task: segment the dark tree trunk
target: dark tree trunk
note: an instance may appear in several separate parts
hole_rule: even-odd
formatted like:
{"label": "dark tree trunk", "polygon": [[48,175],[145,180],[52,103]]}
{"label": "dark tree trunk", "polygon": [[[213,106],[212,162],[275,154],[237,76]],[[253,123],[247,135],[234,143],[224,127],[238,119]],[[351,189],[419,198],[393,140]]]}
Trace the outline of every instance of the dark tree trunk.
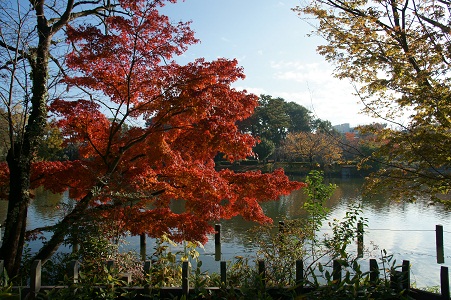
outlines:
{"label": "dark tree trunk", "polygon": [[17,136],[9,149],[7,157],[8,166],[10,171],[10,189],[8,199],[8,210],[3,243],[0,252],[0,258],[4,260],[5,266],[9,276],[12,277],[18,274],[23,252],[28,206],[30,199],[29,195],[30,183],[31,163],[34,158],[46,126],[48,91],[47,87],[49,48],[52,35],[50,29],[47,25],[45,18],[38,18],[38,22],[37,29],[39,33],[39,39],[38,46],[28,57],[31,69],[32,87],[31,109],[27,124],[24,131],[21,136]]}
{"label": "dark tree trunk", "polygon": [[2,258],[5,262],[5,266],[7,273],[10,277],[17,275],[20,266],[24,243],[27,215],[29,200],[29,163],[20,163],[20,157],[15,157],[14,153],[10,150],[7,157],[8,164],[10,172],[10,187],[7,217],[3,242],[0,254]]}
{"label": "dark tree trunk", "polygon": [[[24,51],[23,57],[29,60],[31,70],[30,75],[32,82],[32,92],[31,103],[27,103],[31,109],[26,127],[21,136],[11,136],[11,148],[8,152],[7,160],[10,171],[10,190],[8,200],[8,211],[4,239],[0,252],[0,259],[4,259],[5,267],[10,277],[14,276],[18,273],[22,256],[25,234],[28,205],[30,200],[29,195],[31,165],[43,136],[47,117],[47,110],[48,92],[47,85],[50,49],[51,40],[54,34],[62,30],[67,23],[74,19],[91,15],[113,8],[117,5],[107,1],[107,5],[102,5],[102,1],[89,1],[94,7],[74,15],[72,11],[75,1],[71,0],[64,1],[65,5],[64,12],[60,14],[59,20],[49,23],[45,14],[45,0],[29,0],[36,15],[36,22],[35,30],[38,35],[38,46],[29,48],[29,52]],[[65,236],[66,229],[61,229],[51,241],[53,246],[48,246],[44,254],[41,250],[43,256],[47,257]],[[74,218],[70,218],[65,225],[71,225]],[[82,204],[79,210],[83,210]]]}

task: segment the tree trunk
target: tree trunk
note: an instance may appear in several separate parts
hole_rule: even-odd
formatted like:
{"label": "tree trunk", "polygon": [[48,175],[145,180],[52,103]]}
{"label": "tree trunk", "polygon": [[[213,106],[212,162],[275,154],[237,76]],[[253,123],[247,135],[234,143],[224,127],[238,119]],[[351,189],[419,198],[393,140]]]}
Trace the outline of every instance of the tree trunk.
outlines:
{"label": "tree trunk", "polygon": [[24,243],[27,215],[29,200],[29,173],[30,165],[25,160],[25,163],[21,163],[20,158],[15,157],[10,148],[7,158],[10,174],[10,186],[8,206],[7,219],[5,228],[4,237],[0,251],[1,258],[5,261],[5,266],[7,273],[10,277],[16,276],[20,267]]}
{"label": "tree trunk", "polygon": [[[83,215],[86,211],[89,206],[90,202],[93,197],[93,193],[89,192],[83,199],[79,201],[71,212],[67,215],[58,223],[54,232],[52,236],[39,251],[34,258],[34,260],[41,260],[43,265],[58,249],[60,245],[64,242],[65,238],[69,231],[77,221],[81,219]],[[98,184],[92,189],[101,189],[105,184]]]}
{"label": "tree trunk", "polygon": [[[23,133],[16,135],[11,132],[11,148],[8,152],[7,162],[10,169],[10,190],[8,198],[8,210],[4,240],[0,252],[0,259],[3,259],[9,276],[13,277],[18,273],[22,256],[28,206],[30,200],[29,196],[31,164],[37,151],[46,126],[48,93],[47,83],[48,75],[50,48],[51,41],[54,34],[62,30],[67,23],[75,18],[93,15],[106,10],[114,8],[117,4],[112,4],[108,0],[105,7],[101,1],[86,1],[95,7],[81,12],[76,15],[71,14],[76,1],[72,0],[64,1],[65,5],[64,12],[59,14],[60,18],[54,22],[49,22],[46,17],[45,10],[45,0],[36,0],[29,3],[36,14],[36,24],[34,29],[38,35],[38,43],[36,47],[30,47],[23,57],[29,60],[31,70],[30,75],[32,82],[32,92],[31,103],[26,103],[31,109],[26,126]],[[18,103],[24,99],[18,99]]]}
{"label": "tree trunk", "polygon": [[8,152],[7,160],[10,171],[10,189],[8,199],[8,209],[4,239],[0,252],[0,258],[4,260],[5,266],[9,276],[13,277],[17,275],[19,270],[23,251],[28,207],[30,199],[29,194],[30,183],[31,163],[34,158],[45,129],[47,116],[47,109],[48,91],[47,87],[48,69],[49,48],[52,35],[45,22],[38,22],[39,41],[38,46],[34,52],[29,54],[28,60],[30,61],[32,84],[31,110],[28,119],[27,125],[22,135],[14,136],[15,141],[11,143],[11,147]]}

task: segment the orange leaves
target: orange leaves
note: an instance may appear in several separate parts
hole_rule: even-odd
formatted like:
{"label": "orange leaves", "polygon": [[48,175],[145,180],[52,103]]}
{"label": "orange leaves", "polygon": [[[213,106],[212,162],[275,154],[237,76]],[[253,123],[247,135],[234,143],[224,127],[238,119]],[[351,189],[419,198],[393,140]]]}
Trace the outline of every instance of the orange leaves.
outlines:
{"label": "orange leaves", "polygon": [[262,174],[258,171],[241,173],[235,173],[229,170],[224,170],[220,172],[223,178],[230,182],[230,186],[228,192],[229,196],[228,201],[229,203],[226,209],[228,215],[222,216],[228,218],[238,215],[241,215],[247,219],[259,222],[266,222],[270,220],[264,214],[257,202],[264,201],[272,201],[276,200],[282,195],[287,195],[292,191],[301,188],[306,185],[300,182],[290,181],[284,174],[283,169],[278,169],[272,173]]}
{"label": "orange leaves", "polygon": [[94,102],[85,100],[72,101],[54,100],[50,106],[50,111],[57,114],[61,118],[57,121],[57,125],[62,129],[62,133],[66,138],[66,142],[84,142],[80,146],[80,156],[87,158],[96,154],[104,154],[106,150],[105,148],[108,144],[110,125],[110,123],[106,117],[99,110],[100,106]]}
{"label": "orange leaves", "polygon": [[[162,63],[162,58],[168,59],[183,52],[188,45],[197,42],[187,23],[172,24],[153,7],[140,2],[123,1],[125,8],[131,10],[130,17],[117,16],[105,19],[108,29],[106,33],[89,26],[68,29],[68,40],[80,48],[69,55],[68,64],[78,76],[65,78],[66,83],[95,91],[92,101],[81,100],[73,101],[56,100],[49,107],[56,116],[66,142],[78,146],[81,160],[72,162],[44,162],[34,165],[33,177],[35,185],[43,185],[56,192],[69,188],[72,196],[79,200],[96,186],[95,194],[90,203],[93,212],[101,212],[98,217],[115,220],[114,225],[137,234],[144,233],[154,236],[169,234],[176,240],[196,240],[205,242],[206,234],[212,231],[211,222],[240,215],[249,220],[260,222],[270,222],[259,205],[259,201],[276,200],[279,196],[301,187],[300,183],[290,181],[280,170],[270,174],[255,172],[236,174],[230,171],[215,171],[214,157],[219,153],[231,160],[250,157],[255,140],[249,135],[240,133],[235,123],[250,116],[257,105],[257,97],[244,91],[237,91],[231,87],[232,82],[245,77],[236,60],[219,59],[211,62],[200,59],[183,66],[174,62]],[[183,207],[182,211],[173,210],[175,203]]]}
{"label": "orange leaves", "polygon": [[68,39],[78,45],[80,49],[71,53],[68,57],[68,65],[85,75],[64,79],[69,85],[80,85],[90,89],[101,90],[117,104],[126,106],[142,104],[151,101],[160,94],[165,84],[170,79],[165,79],[171,73],[171,67],[161,63],[162,59],[169,60],[175,55],[179,55],[186,50],[188,45],[196,43],[193,33],[189,28],[189,23],[180,23],[176,25],[171,24],[166,16],[160,15],[156,9],[145,9],[139,12],[137,7],[133,7],[132,17],[127,18],[120,16],[109,17],[104,21],[109,29],[105,34],[96,28],[88,26],[68,29]]}
{"label": "orange leaves", "polygon": [[31,188],[36,188],[40,186],[55,193],[60,193],[69,190],[69,196],[75,199],[79,199],[85,196],[88,191],[93,188],[93,186],[97,179],[96,176],[102,171],[98,169],[99,165],[92,161],[66,161],[62,162],[58,161],[41,161],[39,162],[35,162],[32,166]]}
{"label": "orange leaves", "polygon": [[180,242],[185,240],[194,241],[198,241],[202,243],[207,242],[206,234],[214,232],[213,227],[206,221],[187,213],[176,214],[169,209],[154,209],[136,215],[134,214],[128,214],[133,217],[129,221],[136,226],[129,229],[132,234],[140,234],[145,232],[152,237],[159,237],[167,233],[173,241]]}

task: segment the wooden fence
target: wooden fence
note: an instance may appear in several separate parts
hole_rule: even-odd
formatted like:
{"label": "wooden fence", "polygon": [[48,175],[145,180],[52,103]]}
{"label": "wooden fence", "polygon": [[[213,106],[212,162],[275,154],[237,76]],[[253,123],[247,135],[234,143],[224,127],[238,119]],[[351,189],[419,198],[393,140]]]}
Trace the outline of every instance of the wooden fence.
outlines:
{"label": "wooden fence", "polygon": [[[415,299],[424,300],[450,300],[449,276],[448,267],[442,266],[440,274],[440,284],[441,294],[436,294],[429,292],[412,288],[410,282],[410,261],[404,260],[402,264],[401,271],[395,271],[390,274],[390,285],[394,290],[401,291]],[[118,274],[125,284],[122,288],[121,286],[122,291],[132,291],[136,293],[133,299],[147,299],[151,295],[158,295],[162,298],[179,298],[195,293],[194,287],[190,287],[188,262],[182,262],[182,287],[166,287],[156,288],[135,286],[131,286],[132,280],[131,274],[127,273]],[[304,272],[303,261],[301,260],[295,262],[295,277],[296,282],[295,286],[284,288],[275,288],[267,285],[266,269],[264,261],[257,262],[260,283],[258,288],[266,292],[270,295],[276,295],[277,299],[292,299],[293,296],[287,296],[286,290],[291,290],[297,295],[303,294],[315,290],[312,288],[304,285]],[[45,286],[41,285],[41,260],[35,260],[32,265],[30,275],[30,282],[28,286],[14,287],[13,290],[21,295],[21,299],[36,299],[40,295],[44,295],[43,292],[56,289],[66,289],[70,287],[66,286]],[[370,282],[376,282],[380,277],[380,270],[376,259],[369,259]],[[339,261],[334,260],[332,274],[334,282],[339,283],[342,279],[342,267]],[[79,263],[74,261],[71,267],[71,271],[68,275],[75,285],[79,282]],[[225,287],[227,281],[226,262],[221,260],[220,265],[220,278]],[[219,294],[225,288],[217,287],[207,287],[206,290],[213,294]],[[151,262],[147,260],[144,264],[144,272],[146,276],[150,276]],[[113,268],[113,261],[107,261],[107,268]],[[0,261],[0,270],[3,270],[3,261]],[[105,286],[98,286],[97,288],[105,288]]]}
{"label": "wooden fence", "polygon": [[[448,267],[441,266],[440,275],[440,286],[441,294],[436,294],[429,292],[412,288],[410,282],[410,262],[405,260],[403,262],[401,271],[395,271],[390,278],[392,286],[399,290],[405,290],[413,299],[429,299],[433,300],[438,299],[450,299],[449,276]],[[152,289],[148,287],[122,287],[126,290],[134,290],[137,294],[136,299],[146,299],[148,295],[157,293],[163,297],[182,297],[194,292],[194,289],[189,285],[188,274],[188,262],[182,264],[182,287],[165,287]],[[39,293],[47,290],[69,288],[66,286],[43,286],[41,279],[41,262],[38,260],[33,262],[30,274],[30,281],[28,286],[13,287],[15,291],[20,291],[21,299],[34,299]],[[227,282],[226,261],[220,261],[221,255],[221,227],[218,223],[215,227],[215,259],[220,262],[220,276],[222,284]],[[305,287],[303,283],[304,274],[303,261],[295,261],[296,275],[296,285],[286,289],[295,290],[297,294],[301,294],[311,291],[312,287]],[[444,263],[444,257],[443,226],[436,224],[436,245],[437,263]],[[260,275],[261,285],[269,294],[274,293],[275,295],[280,288],[268,287],[266,283],[266,270],[264,261],[257,261],[258,271]],[[369,259],[370,281],[375,282],[379,277],[379,268],[376,259]],[[356,229],[357,235],[357,247],[358,257],[360,257],[363,250],[363,242],[364,232],[362,224],[358,224]],[[78,283],[79,275],[79,262],[73,262],[69,276],[74,283]],[[341,281],[342,272],[340,263],[337,261],[333,261],[333,279],[338,282]],[[132,284],[131,274],[126,273],[122,273],[120,279],[127,284]],[[144,261],[143,271],[147,276],[150,272],[151,266],[151,261]],[[221,287],[208,287],[206,289],[213,293],[220,293]],[[146,241],[144,236],[140,238],[141,246],[145,247]],[[0,276],[3,268],[4,263],[0,259]],[[109,261],[106,266],[109,268],[113,267],[113,262]],[[284,222],[279,222],[279,229],[283,230]],[[279,293],[282,295],[287,293]]]}
{"label": "wooden fence", "polygon": [[[436,259],[438,264],[442,264],[445,262],[444,247],[444,230],[442,225],[436,225],[435,231],[436,243]],[[358,222],[356,230],[357,244],[357,257],[363,257],[364,247],[364,227],[363,223]],[[214,242],[215,246],[215,260],[220,262],[221,258],[221,225],[216,223],[215,228]],[[140,248],[141,252],[142,260],[146,260],[146,237],[143,233],[140,237]],[[283,231],[285,225],[283,221],[279,221],[279,231]],[[431,229],[426,231],[432,231]]]}

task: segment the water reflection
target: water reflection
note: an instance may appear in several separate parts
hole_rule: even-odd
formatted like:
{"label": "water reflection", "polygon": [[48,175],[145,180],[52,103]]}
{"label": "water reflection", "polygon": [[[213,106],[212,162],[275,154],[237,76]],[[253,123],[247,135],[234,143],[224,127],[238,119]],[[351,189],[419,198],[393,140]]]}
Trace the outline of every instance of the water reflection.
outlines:
{"label": "water reflection", "polygon": [[34,196],[31,203],[31,208],[36,218],[42,220],[57,220],[61,215],[62,204],[63,194],[53,194],[52,192],[41,189],[35,190]]}
{"label": "water reflection", "polygon": [[[394,254],[399,263],[403,259],[411,260],[412,268],[412,279],[419,286],[425,286],[438,285],[440,265],[436,264],[435,235],[435,225],[440,224],[444,226],[445,258],[445,266],[451,262],[451,213],[440,205],[432,206],[425,201],[420,200],[415,203],[394,202],[383,196],[361,197],[363,180],[359,179],[349,179],[345,180],[331,179],[331,182],[337,184],[337,189],[325,206],[330,207],[329,219],[343,218],[349,205],[359,203],[363,206],[364,217],[368,218],[368,227],[365,231],[365,247],[372,250],[370,256],[379,259],[381,249],[386,249],[389,254]],[[237,255],[253,255],[257,249],[252,241],[253,235],[248,231],[257,224],[246,221],[239,217],[228,220],[221,221],[222,229],[222,260],[231,260]],[[36,194],[30,205],[28,228],[53,224],[63,217],[67,210],[74,203],[65,195],[57,195],[37,189]],[[302,208],[307,196],[300,190],[282,198],[278,201],[263,203],[263,209],[267,215],[274,219],[275,224],[284,218],[292,219],[305,217],[306,213]],[[204,266],[212,271],[219,271],[219,262],[215,261],[215,254],[214,236],[211,234],[210,240],[205,246],[205,250],[200,250]],[[130,237],[127,249],[133,249],[139,252],[139,237]],[[0,221],[4,221],[6,217],[6,201],[0,201]],[[146,253],[151,255],[156,242],[148,239]],[[174,201],[174,207],[176,211],[183,211],[183,201]],[[30,243],[32,250],[36,251],[41,245]],[[362,264],[367,265],[365,260]],[[328,230],[325,226],[324,231]]]}

